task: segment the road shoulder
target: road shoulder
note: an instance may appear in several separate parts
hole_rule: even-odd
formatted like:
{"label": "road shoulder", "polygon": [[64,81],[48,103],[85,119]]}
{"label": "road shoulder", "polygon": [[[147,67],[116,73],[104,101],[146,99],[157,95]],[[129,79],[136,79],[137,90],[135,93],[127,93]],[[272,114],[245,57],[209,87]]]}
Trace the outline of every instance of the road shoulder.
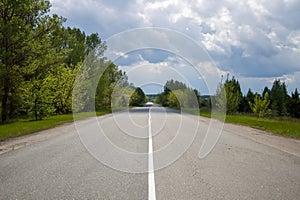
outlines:
{"label": "road shoulder", "polygon": [[260,143],[271,147],[296,156],[300,158],[300,140],[295,139],[273,134],[265,131],[253,128],[246,126],[227,123],[225,123],[224,128],[224,130],[236,135],[249,139],[258,143]]}
{"label": "road shoulder", "polygon": [[[76,127],[74,122],[67,122],[63,124],[56,127],[40,131],[30,134],[18,137],[8,139],[0,142],[0,155],[10,151],[18,149],[39,142],[67,133],[74,132],[76,131]],[[86,119],[79,120],[80,122],[81,123],[87,123],[92,119],[90,118]],[[111,114],[108,114],[97,117],[98,118],[106,118],[110,116],[111,116]]]}

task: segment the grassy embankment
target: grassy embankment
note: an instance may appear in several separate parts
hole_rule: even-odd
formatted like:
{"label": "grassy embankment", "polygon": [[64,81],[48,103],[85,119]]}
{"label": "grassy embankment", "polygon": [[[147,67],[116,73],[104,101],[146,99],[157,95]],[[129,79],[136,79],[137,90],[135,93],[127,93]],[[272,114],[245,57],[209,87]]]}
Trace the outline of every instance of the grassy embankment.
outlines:
{"label": "grassy embankment", "polygon": [[[280,117],[268,118],[258,118],[254,116],[240,115],[227,115],[225,121],[228,123],[243,125],[248,126],[262,130],[266,131],[283,136],[290,137],[298,139],[300,139],[300,120],[298,119],[291,118],[287,117],[283,117],[279,118]],[[211,117],[211,113],[207,112],[202,112],[201,110],[200,115],[206,117]]]}
{"label": "grassy embankment", "polygon": [[[34,121],[27,119],[20,119],[17,121],[7,123],[3,124],[0,124],[0,141],[2,141],[6,139],[20,136],[25,135],[39,131],[55,127],[64,123],[71,122],[73,121],[73,114],[68,114],[64,115],[60,115],[47,117],[42,120]],[[82,119],[87,118],[92,116],[92,114],[90,113],[81,113],[80,115],[76,115],[76,119]],[[111,112],[110,110],[105,110],[96,113],[97,116],[107,114]]]}

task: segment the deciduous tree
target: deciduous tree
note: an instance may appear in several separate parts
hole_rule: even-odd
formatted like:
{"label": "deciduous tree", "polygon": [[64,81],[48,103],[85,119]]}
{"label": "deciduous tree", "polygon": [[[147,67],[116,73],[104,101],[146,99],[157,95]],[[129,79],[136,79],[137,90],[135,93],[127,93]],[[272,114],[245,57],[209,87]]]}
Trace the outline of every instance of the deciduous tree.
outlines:
{"label": "deciduous tree", "polygon": [[231,80],[229,80],[229,74],[224,84],[221,82],[218,88],[215,96],[216,98],[216,103],[219,110],[222,111],[225,109],[226,109],[226,113],[229,114],[236,112],[237,112],[238,109],[241,101],[242,99],[242,94],[239,82],[233,76]]}
{"label": "deciduous tree", "polygon": [[271,111],[268,107],[270,103],[270,100],[268,98],[267,92],[262,99],[257,93],[254,98],[254,102],[249,101],[249,104],[251,109],[256,116],[260,118],[265,116],[266,115],[271,113]]}
{"label": "deciduous tree", "polygon": [[[0,2],[0,64],[1,98],[1,117],[2,121],[7,121],[15,113],[17,108],[19,108],[21,103],[19,100],[21,96],[20,88],[23,83],[23,80],[27,82],[32,80],[34,82],[26,84],[35,88],[35,92],[33,102],[41,102],[38,97],[39,91],[42,87],[38,86],[49,69],[50,65],[56,62],[56,59],[60,59],[58,52],[56,47],[52,46],[50,39],[56,29],[61,26],[64,19],[56,15],[50,16],[46,14],[49,12],[50,6],[49,1],[43,0],[17,0],[13,1],[9,0],[4,0]],[[51,57],[55,53],[55,57]]]}
{"label": "deciduous tree", "polygon": [[130,105],[133,106],[142,106],[146,103],[147,99],[146,95],[145,94],[142,89],[138,87],[138,89],[137,87],[131,96],[130,99]]}

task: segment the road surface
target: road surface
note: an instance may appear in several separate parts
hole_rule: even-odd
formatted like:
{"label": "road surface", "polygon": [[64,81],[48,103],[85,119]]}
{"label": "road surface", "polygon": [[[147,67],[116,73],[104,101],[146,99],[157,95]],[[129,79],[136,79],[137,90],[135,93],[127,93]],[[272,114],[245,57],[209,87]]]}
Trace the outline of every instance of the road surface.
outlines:
{"label": "road surface", "polygon": [[[86,120],[78,127],[79,131],[85,131],[93,137],[92,132],[100,131],[93,128],[100,125],[109,140],[120,149],[124,149],[128,152],[135,152],[147,155],[127,162],[125,157],[114,157],[114,153],[101,144],[95,147],[103,150],[98,155],[91,153],[92,148],[84,147],[99,141],[95,138],[82,142],[74,126],[64,133],[43,141],[38,142],[0,155],[0,199],[141,199],[299,199],[300,193],[300,144],[298,140],[279,137],[249,128],[235,125],[226,125],[215,147],[209,155],[203,159],[199,159],[198,153],[206,131],[209,126],[209,119],[203,118],[198,119],[187,114],[183,114],[162,108],[137,108],[130,110],[129,115],[125,112],[99,117],[95,120]],[[195,119],[200,123],[196,135],[191,144],[183,154],[172,163],[164,162],[165,155],[148,153],[176,144],[180,150],[180,144],[173,139],[185,134],[189,138],[191,133],[195,130]],[[160,164],[159,170],[148,172],[152,159],[154,169]],[[130,169],[138,171],[147,170],[143,173],[137,173],[123,172]],[[104,164],[98,159],[102,157],[112,158]],[[149,131],[152,139],[151,144],[149,138]],[[184,136],[180,141],[185,142]],[[180,123],[185,119],[185,124]],[[181,153],[175,150],[175,154]],[[60,128],[54,130],[59,132]]]}

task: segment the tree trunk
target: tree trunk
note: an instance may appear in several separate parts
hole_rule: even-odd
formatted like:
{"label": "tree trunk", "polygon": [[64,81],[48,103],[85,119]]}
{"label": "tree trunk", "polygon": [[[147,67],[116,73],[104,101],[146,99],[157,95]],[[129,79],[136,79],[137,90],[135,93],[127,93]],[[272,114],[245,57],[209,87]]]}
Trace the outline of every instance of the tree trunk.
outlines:
{"label": "tree trunk", "polygon": [[2,122],[6,122],[7,121],[8,111],[7,113],[8,109],[7,107],[8,101],[8,97],[9,89],[6,83],[4,83],[4,93],[2,98],[2,102],[0,103],[2,103],[1,107],[2,105],[2,109],[1,116]]}

